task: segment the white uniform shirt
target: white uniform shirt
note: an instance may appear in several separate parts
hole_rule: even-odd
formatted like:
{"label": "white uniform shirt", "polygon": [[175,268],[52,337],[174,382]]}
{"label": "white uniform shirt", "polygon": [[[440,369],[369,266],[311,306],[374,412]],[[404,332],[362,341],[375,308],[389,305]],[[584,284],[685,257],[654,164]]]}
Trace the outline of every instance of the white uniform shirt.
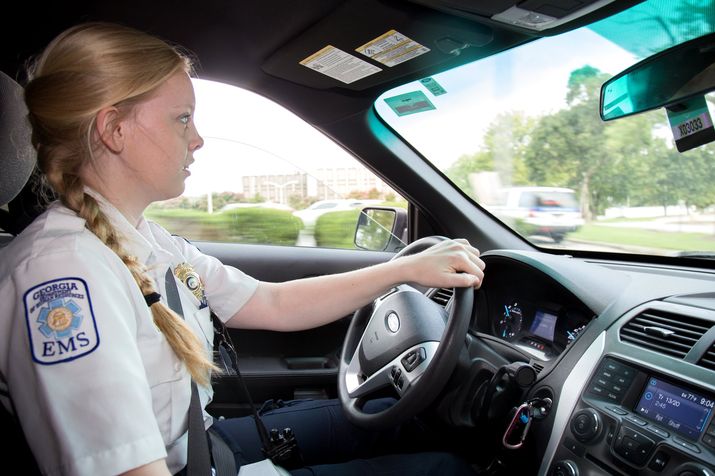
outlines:
{"label": "white uniform shirt", "polygon": [[[0,252],[0,389],[8,393],[41,470],[47,474],[88,475],[116,474],[165,457],[172,474],[186,465],[188,408],[190,399],[190,375],[154,324],[151,312],[131,274],[119,257],[101,242],[75,213],[56,203]],[[98,197],[106,215],[125,239],[125,248],[146,265],[166,305],[165,272],[187,262],[201,277],[211,309],[225,322],[252,297],[258,281],[202,253],[183,239],[171,236],[164,228],[143,219],[136,229],[113,207]],[[185,318],[210,351],[214,342],[210,313],[181,281],[177,280]],[[212,390],[199,387],[203,407],[211,400]],[[205,413],[206,428],[211,425],[211,417]],[[2,396],[3,403],[9,408],[8,399]]]}

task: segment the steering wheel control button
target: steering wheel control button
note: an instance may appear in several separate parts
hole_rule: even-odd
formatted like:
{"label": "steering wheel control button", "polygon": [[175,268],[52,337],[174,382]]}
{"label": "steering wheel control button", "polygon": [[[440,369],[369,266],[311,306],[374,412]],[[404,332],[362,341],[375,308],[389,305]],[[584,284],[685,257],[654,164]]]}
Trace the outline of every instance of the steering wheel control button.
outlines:
{"label": "steering wheel control button", "polygon": [[615,452],[622,456],[625,459],[635,465],[642,465],[647,461],[650,454],[655,445],[654,441],[646,436],[630,428],[623,426],[620,430],[616,439],[614,447]]}
{"label": "steering wheel control button", "polygon": [[399,390],[401,390],[404,384],[404,379],[402,374],[402,370],[397,366],[393,366],[390,372],[391,376],[393,385]]}
{"label": "steering wheel control button", "polygon": [[410,372],[415,369],[418,365],[426,360],[426,351],[423,346],[411,351],[401,359],[401,363],[407,372]]}
{"label": "steering wheel control button", "polygon": [[600,433],[602,428],[602,424],[600,416],[595,410],[589,408],[578,411],[572,419],[570,427],[572,432],[577,440],[583,443],[587,443],[595,439]]}
{"label": "steering wheel control button", "polygon": [[393,333],[397,333],[400,327],[400,320],[397,314],[393,311],[387,315],[385,320],[386,326],[389,331]]}
{"label": "steering wheel control button", "polygon": [[648,467],[652,470],[658,472],[662,471],[666,467],[669,460],[669,455],[663,451],[658,451],[653,457]]}

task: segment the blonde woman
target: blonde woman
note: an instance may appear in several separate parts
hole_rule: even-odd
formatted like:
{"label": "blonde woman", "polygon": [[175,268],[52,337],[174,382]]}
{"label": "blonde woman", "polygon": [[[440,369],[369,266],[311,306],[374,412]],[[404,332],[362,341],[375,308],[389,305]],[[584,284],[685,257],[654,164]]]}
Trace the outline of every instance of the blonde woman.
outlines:
{"label": "blonde woman", "polygon": [[[410,281],[433,287],[480,286],[484,267],[477,250],[464,241],[447,241],[418,254],[348,273],[283,283],[260,282],[206,255],[142,216],[147,205],[181,195],[196,152],[204,143],[192,120],[195,104],[189,60],[178,49],[150,35],[119,25],[92,23],[72,27],[53,40],[35,62],[24,93],[40,170],[59,199],[0,254],[0,356],[1,385],[6,389],[41,470],[47,474],[96,475],[105,474],[170,475],[187,471],[187,422],[192,380],[197,383],[202,407],[211,400],[211,349],[213,337],[209,308],[230,327],[289,331],[318,327],[365,305],[395,284]],[[468,471],[467,465],[442,453],[371,459],[370,468],[407,468],[405,472]],[[195,275],[192,290],[177,280],[184,320],[168,307],[164,285],[167,270]],[[341,474],[365,469],[364,461],[320,466],[309,470],[322,474]],[[257,460],[243,451],[239,438],[227,437],[240,465]],[[334,411],[335,401],[311,410],[325,415]],[[351,428],[339,414],[331,424]],[[227,428],[222,435],[232,435],[237,427],[221,421]],[[205,427],[218,424],[205,412]],[[256,432],[244,434],[249,448]]]}

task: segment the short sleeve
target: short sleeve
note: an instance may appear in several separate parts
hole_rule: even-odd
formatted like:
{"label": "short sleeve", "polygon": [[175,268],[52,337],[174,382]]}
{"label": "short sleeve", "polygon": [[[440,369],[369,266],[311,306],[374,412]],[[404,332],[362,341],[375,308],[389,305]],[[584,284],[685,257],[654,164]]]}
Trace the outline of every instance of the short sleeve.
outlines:
{"label": "short sleeve", "polygon": [[256,291],[259,281],[236,268],[222,263],[215,257],[204,254],[193,245],[181,237],[173,237],[182,253],[204,281],[206,295],[210,307],[224,323],[232,317],[246,304]]}
{"label": "short sleeve", "polygon": [[80,253],[67,251],[51,253],[24,261],[15,269],[3,294],[13,294],[13,320],[9,329],[10,355],[7,364],[7,377],[13,404],[35,456],[43,472],[49,474],[116,474],[166,457],[165,446],[153,412],[151,392],[139,349],[137,320],[148,318],[148,309],[138,307],[137,300],[141,295],[130,274],[117,257],[116,262],[98,250],[84,250]]}

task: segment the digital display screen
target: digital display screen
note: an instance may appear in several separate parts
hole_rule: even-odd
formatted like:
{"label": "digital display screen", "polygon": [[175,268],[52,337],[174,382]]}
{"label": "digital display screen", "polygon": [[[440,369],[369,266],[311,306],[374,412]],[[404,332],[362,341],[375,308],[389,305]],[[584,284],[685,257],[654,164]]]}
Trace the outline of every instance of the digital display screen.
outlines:
{"label": "digital display screen", "polygon": [[668,383],[651,376],[636,408],[638,413],[682,435],[696,440],[702,432],[713,409],[715,401],[711,398],[707,398],[695,393]]}
{"label": "digital display screen", "polygon": [[530,332],[533,334],[549,341],[553,341],[557,318],[556,314],[553,314],[539,310],[537,310],[535,314],[534,319],[530,328]]}

